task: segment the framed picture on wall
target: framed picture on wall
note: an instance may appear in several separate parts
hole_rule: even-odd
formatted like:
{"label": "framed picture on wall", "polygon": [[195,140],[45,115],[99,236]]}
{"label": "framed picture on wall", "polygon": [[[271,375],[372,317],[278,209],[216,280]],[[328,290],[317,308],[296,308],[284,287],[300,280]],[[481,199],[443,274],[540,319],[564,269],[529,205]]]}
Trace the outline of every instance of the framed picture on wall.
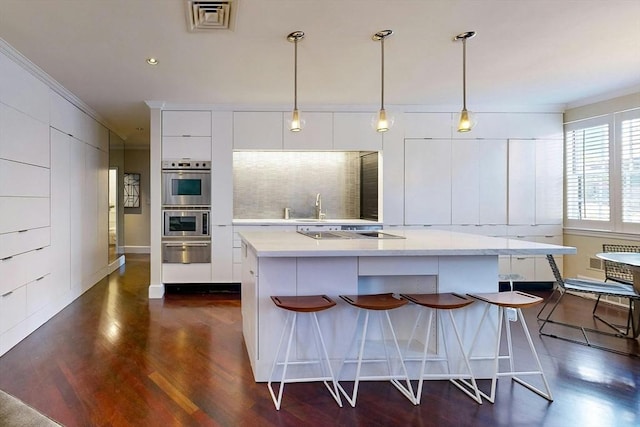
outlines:
{"label": "framed picture on wall", "polygon": [[140,173],[124,173],[124,205],[122,205],[126,208],[140,208]]}

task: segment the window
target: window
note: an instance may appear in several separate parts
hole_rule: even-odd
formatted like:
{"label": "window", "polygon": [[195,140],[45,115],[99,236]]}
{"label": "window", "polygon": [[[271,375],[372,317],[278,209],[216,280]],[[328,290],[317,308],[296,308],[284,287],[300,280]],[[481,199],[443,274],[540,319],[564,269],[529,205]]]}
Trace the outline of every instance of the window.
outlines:
{"label": "window", "polygon": [[565,227],[578,229],[640,234],[640,108],[634,108],[565,124]]}
{"label": "window", "polygon": [[609,168],[609,124],[595,126],[566,131],[565,138],[566,161],[565,166],[566,194],[566,211],[567,219],[573,220],[610,221]]}
{"label": "window", "polygon": [[640,223],[640,118],[621,120],[621,180],[622,202],[622,223]]}

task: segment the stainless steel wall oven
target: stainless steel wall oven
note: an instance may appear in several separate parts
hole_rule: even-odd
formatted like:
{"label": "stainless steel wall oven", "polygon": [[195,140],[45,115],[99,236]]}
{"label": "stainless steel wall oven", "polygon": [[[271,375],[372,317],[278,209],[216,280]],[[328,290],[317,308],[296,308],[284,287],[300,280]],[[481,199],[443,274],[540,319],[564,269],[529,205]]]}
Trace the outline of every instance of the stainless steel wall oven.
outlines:
{"label": "stainless steel wall oven", "polygon": [[184,209],[182,210],[163,210],[163,237],[182,237],[191,238],[195,237],[206,238],[210,238],[210,232],[209,228],[210,214],[209,210]]}
{"label": "stainless steel wall oven", "polygon": [[162,204],[165,206],[201,206],[210,207],[211,203],[211,178],[210,161],[204,161],[186,160],[166,160],[162,162]]}

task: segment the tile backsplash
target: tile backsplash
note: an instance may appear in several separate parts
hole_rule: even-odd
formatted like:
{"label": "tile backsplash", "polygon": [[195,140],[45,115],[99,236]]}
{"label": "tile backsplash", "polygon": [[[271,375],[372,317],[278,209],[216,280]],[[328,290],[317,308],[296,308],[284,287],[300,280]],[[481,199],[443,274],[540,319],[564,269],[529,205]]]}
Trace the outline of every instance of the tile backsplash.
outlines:
{"label": "tile backsplash", "polygon": [[321,194],[323,211],[327,218],[351,219],[360,217],[360,152],[248,152],[233,152],[234,219],[273,219],[284,218],[284,208],[291,208],[291,218],[311,218],[315,216],[315,202],[317,193]]}

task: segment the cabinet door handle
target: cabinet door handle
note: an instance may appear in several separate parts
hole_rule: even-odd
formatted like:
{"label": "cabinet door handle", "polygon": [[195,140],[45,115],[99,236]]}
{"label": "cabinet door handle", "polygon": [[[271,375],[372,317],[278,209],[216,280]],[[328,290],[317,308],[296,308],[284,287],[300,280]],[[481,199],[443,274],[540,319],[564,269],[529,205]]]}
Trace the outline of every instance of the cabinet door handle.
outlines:
{"label": "cabinet door handle", "polygon": [[523,257],[516,257],[517,260],[524,260],[527,258]]}
{"label": "cabinet door handle", "polygon": [[14,291],[10,291],[6,293],[0,296],[5,297],[6,297],[12,294],[13,292]]}
{"label": "cabinet door handle", "polygon": [[255,274],[253,270],[249,270],[249,272],[253,277]]}
{"label": "cabinet door handle", "polygon": [[36,281],[40,281],[44,279],[45,277],[46,276],[42,276],[38,278],[37,277]]}
{"label": "cabinet door handle", "polygon": [[3,261],[7,261],[12,259],[13,257],[14,256],[11,256],[7,257],[0,259]]}
{"label": "cabinet door handle", "polygon": [[19,230],[18,233],[25,233],[30,230],[26,229],[22,229],[24,230]]}
{"label": "cabinet door handle", "polygon": [[37,248],[36,251],[39,251],[44,249],[44,247],[39,247],[41,248]]}
{"label": "cabinet door handle", "polygon": [[183,134],[182,137],[191,137],[191,135],[187,134]]}

